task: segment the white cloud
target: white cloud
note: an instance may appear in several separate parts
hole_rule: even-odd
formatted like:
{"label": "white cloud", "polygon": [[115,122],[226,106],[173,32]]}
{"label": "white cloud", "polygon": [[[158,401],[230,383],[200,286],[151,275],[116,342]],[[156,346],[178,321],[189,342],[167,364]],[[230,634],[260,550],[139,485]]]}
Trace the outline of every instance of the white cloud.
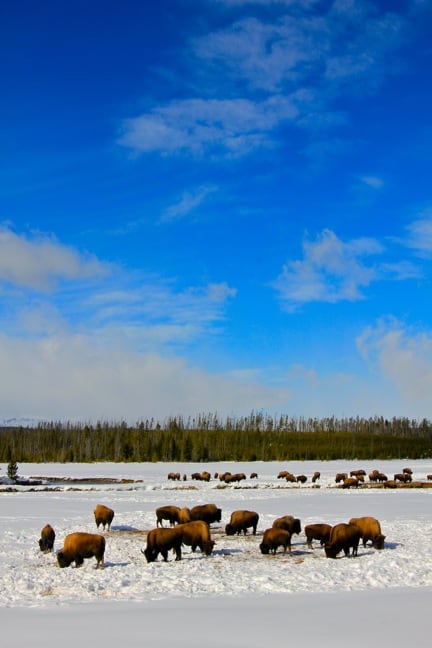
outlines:
{"label": "white cloud", "polygon": [[192,211],[198,208],[206,199],[209,195],[217,191],[217,187],[210,185],[205,185],[194,189],[194,191],[184,192],[179,200],[174,204],[168,207],[164,212],[160,220],[163,222],[169,222],[178,219],[187,215]]}
{"label": "white cloud", "polygon": [[161,418],[171,415],[192,415],[204,411],[217,411],[221,413],[245,413],[257,408],[276,407],[287,402],[290,395],[287,389],[268,387],[256,380],[239,381],[228,375],[215,375],[189,365],[180,357],[163,357],[157,354],[139,354],[118,343],[116,348],[106,348],[99,339],[86,336],[53,336],[37,341],[23,341],[0,334],[0,363],[4,379],[0,393],[0,410],[4,418],[29,417],[50,420],[126,420],[133,423],[142,418],[152,417]]}
{"label": "white cloud", "polygon": [[384,378],[395,386],[401,397],[427,411],[430,409],[430,396],[432,392],[432,331],[418,333],[407,330],[399,323],[395,321],[386,322],[382,321],[377,326],[368,328],[357,338],[357,345],[360,352],[365,359],[378,369]]}
{"label": "white cloud", "polygon": [[432,257],[432,208],[424,212],[419,219],[416,220],[407,227],[409,233],[408,237],[405,241],[406,245],[416,251],[420,256],[427,257]]}
{"label": "white cloud", "polygon": [[384,184],[382,179],[378,177],[374,176],[363,176],[360,178],[361,182],[374,189],[378,190],[382,188]]}
{"label": "white cloud", "polygon": [[362,258],[376,255],[382,253],[382,247],[376,240],[366,238],[354,239],[346,243],[342,242],[331,230],[324,230],[320,236],[315,241],[305,240],[303,244],[303,259],[290,262],[284,266],[282,272],[273,285],[279,293],[282,300],[290,307],[313,301],[320,301],[333,303],[343,300],[354,301],[363,298],[361,289],[367,286],[378,277],[377,270],[373,265],[367,265],[362,262]]}
{"label": "white cloud", "polygon": [[244,99],[216,100],[192,99],[182,100],[158,107],[147,113],[133,119],[126,120],[123,125],[123,133],[119,140],[120,144],[133,150],[137,153],[156,151],[166,154],[186,153],[201,156],[205,153],[235,157],[241,156],[260,146],[268,146],[272,144],[270,134],[283,120],[294,120],[298,112],[296,104],[297,98],[276,96],[260,103]]}
{"label": "white cloud", "polygon": [[23,236],[19,236],[6,227],[0,230],[0,282],[38,290],[48,290],[61,280],[73,281],[86,279],[99,278],[108,274],[110,270],[108,264],[103,264],[93,257],[80,254],[73,249],[65,246],[50,238],[39,236],[35,237],[31,240]]}

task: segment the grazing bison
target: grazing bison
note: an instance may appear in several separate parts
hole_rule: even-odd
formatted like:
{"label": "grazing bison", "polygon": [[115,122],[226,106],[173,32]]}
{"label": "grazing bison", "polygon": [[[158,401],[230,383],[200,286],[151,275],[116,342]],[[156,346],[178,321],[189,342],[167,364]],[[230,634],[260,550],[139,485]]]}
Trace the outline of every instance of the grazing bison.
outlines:
{"label": "grazing bison", "polygon": [[169,472],[168,475],[168,480],[179,481],[180,479],[180,474],[179,472],[175,473],[173,472]]}
{"label": "grazing bison", "polygon": [[412,471],[413,472],[411,468],[410,467],[406,467],[404,468],[403,468],[402,472],[406,474],[412,475]]}
{"label": "grazing bison", "polygon": [[221,520],[222,512],[220,508],[217,508],[215,504],[206,504],[204,505],[198,505],[193,507],[190,511],[190,520],[193,521],[198,520],[202,520],[208,523],[209,525],[214,522],[220,522]]}
{"label": "grazing bison", "polygon": [[307,476],[303,475],[299,475],[296,477],[296,481],[305,484],[307,480]]}
{"label": "grazing bison", "polygon": [[332,527],[329,539],[325,544],[325,552],[327,557],[331,558],[335,558],[339,552],[343,550],[346,556],[348,556],[352,547],[353,551],[353,556],[357,556],[358,546],[361,535],[359,528],[356,525],[341,523]]}
{"label": "grazing bison", "polygon": [[432,480],[432,474],[427,474],[427,480]]}
{"label": "grazing bison", "polygon": [[379,474],[378,472],[377,481],[379,481],[381,483],[386,482],[388,479],[387,475],[384,475],[386,474],[380,472]]}
{"label": "grazing bison", "polygon": [[277,479],[285,479],[288,474],[289,474],[288,471],[284,470],[285,471],[280,471],[277,476]]}
{"label": "grazing bison", "polygon": [[385,536],[381,532],[380,522],[375,518],[365,516],[367,517],[353,518],[349,519],[349,524],[353,524],[359,528],[364,548],[368,540],[371,540],[373,547],[380,550],[384,548],[384,544]]}
{"label": "grazing bison", "polygon": [[70,566],[74,561],[77,568],[82,565],[85,558],[90,558],[94,556],[97,562],[96,568],[104,566],[105,538],[101,535],[82,532],[76,532],[66,536],[62,549],[57,554],[57,560],[60,567],[63,568]]}
{"label": "grazing bison", "polygon": [[278,518],[273,521],[272,528],[277,528],[287,530],[291,535],[296,534],[301,534],[301,520],[290,515],[286,515]]}
{"label": "grazing bison", "polygon": [[337,473],[335,477],[335,482],[338,483],[342,482],[349,477],[347,473]]}
{"label": "grazing bison", "polygon": [[102,524],[104,531],[107,525],[109,532],[110,530],[112,521],[114,517],[114,511],[104,505],[98,504],[94,511],[95,522],[98,529],[100,524]]}
{"label": "grazing bison", "polygon": [[163,520],[168,520],[171,526],[179,522],[179,514],[181,509],[178,506],[169,505],[163,506],[156,509],[156,526],[163,526]]}
{"label": "grazing bison", "polygon": [[205,522],[201,520],[189,522],[178,526],[182,532],[182,543],[191,547],[193,553],[198,546],[203,554],[209,556],[212,552],[215,542],[211,539],[209,525]]}
{"label": "grazing bison", "polygon": [[258,479],[258,475],[257,472],[252,472],[250,475],[250,479]]}
{"label": "grazing bison", "polygon": [[181,547],[183,540],[182,524],[175,527],[171,528],[158,528],[150,530],[147,535],[147,544],[145,550],[141,550],[144,555],[145,555],[147,562],[154,562],[160,553],[166,563],[168,559],[168,551],[173,549],[176,555],[176,561],[181,560]]}
{"label": "grazing bison", "polygon": [[265,530],[261,544],[259,546],[262,554],[268,554],[271,552],[275,554],[279,546],[283,546],[285,554],[287,547],[290,553],[291,551],[291,535],[289,531],[279,528],[272,528]]}
{"label": "grazing bison", "polygon": [[288,472],[285,478],[286,481],[292,483],[297,483],[297,479],[293,474]]}
{"label": "grazing bison", "polygon": [[183,524],[191,521],[190,509],[186,507],[183,507],[178,513],[178,524]]}
{"label": "grazing bison", "polygon": [[312,483],[314,483],[318,480],[320,479],[321,475],[319,471],[315,471],[312,477]]}
{"label": "grazing bison", "polygon": [[305,526],[304,530],[305,532],[308,547],[312,550],[312,540],[319,540],[322,547],[329,539],[332,526],[328,524],[322,523],[318,523],[316,524],[312,524]]}
{"label": "grazing bison", "polygon": [[394,480],[387,480],[385,481],[384,482],[384,487],[387,488],[393,488],[393,489],[397,488],[397,482]]}
{"label": "grazing bison", "polygon": [[253,531],[253,535],[256,535],[256,530],[258,523],[259,517],[258,513],[245,510],[239,510],[232,512],[230,521],[225,528],[226,535],[234,535],[236,532],[238,536],[243,531],[245,536],[248,528],[252,527]]}
{"label": "grazing bison", "polygon": [[349,489],[352,487],[358,488],[359,482],[359,480],[355,477],[348,477],[346,478],[345,478],[342,484],[342,488],[345,489]]}
{"label": "grazing bison", "polygon": [[41,531],[41,536],[39,540],[39,546],[41,551],[46,553],[52,551],[54,545],[55,537],[55,532],[51,525],[47,523]]}

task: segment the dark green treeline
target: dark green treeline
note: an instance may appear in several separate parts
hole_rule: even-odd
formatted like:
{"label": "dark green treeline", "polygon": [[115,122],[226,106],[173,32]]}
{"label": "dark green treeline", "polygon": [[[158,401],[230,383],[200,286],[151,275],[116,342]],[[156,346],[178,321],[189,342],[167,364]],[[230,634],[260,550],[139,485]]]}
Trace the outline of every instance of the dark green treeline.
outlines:
{"label": "dark green treeline", "polygon": [[321,419],[283,416],[273,417],[258,412],[245,417],[220,419],[216,414],[201,415],[195,418],[172,417],[161,423],[152,419],[130,426],[123,422],[117,423],[99,422],[93,425],[53,422],[41,423],[34,427],[0,427],[0,461],[37,462],[157,461],[169,462],[258,461],[417,458],[432,457],[432,423],[425,419],[420,422],[404,418],[385,419],[381,417],[336,419],[332,417]]}

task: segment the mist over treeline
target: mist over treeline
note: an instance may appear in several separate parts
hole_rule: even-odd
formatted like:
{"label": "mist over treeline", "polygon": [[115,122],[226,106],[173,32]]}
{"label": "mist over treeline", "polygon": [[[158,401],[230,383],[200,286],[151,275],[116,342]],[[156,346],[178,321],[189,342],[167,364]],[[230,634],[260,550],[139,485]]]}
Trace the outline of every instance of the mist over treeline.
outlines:
{"label": "mist over treeline", "polygon": [[173,416],[161,421],[149,419],[130,425],[123,421],[118,422],[100,421],[93,424],[70,422],[40,422],[33,426],[0,427],[0,461],[41,462],[151,462],[270,461],[305,460],[426,458],[432,456],[432,423],[426,419],[419,421],[402,417],[389,419],[377,416],[370,418],[310,418],[284,415],[272,416],[258,411],[245,416],[221,418],[218,414],[210,413],[191,417]]}

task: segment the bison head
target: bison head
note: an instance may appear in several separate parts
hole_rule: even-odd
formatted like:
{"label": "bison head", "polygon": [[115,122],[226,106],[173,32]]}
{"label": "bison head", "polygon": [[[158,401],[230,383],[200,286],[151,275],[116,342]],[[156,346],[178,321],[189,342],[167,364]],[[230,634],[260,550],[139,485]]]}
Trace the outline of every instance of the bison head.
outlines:
{"label": "bison head", "polygon": [[380,534],[373,539],[373,547],[376,549],[380,550],[384,548],[384,541],[386,536]]}
{"label": "bison head", "polygon": [[270,549],[269,545],[263,542],[259,545],[259,546],[261,553],[266,555],[269,554]]}
{"label": "bison head", "polygon": [[57,554],[57,559],[58,563],[61,568],[69,567],[72,561],[69,557],[65,555],[63,551],[60,550]]}

